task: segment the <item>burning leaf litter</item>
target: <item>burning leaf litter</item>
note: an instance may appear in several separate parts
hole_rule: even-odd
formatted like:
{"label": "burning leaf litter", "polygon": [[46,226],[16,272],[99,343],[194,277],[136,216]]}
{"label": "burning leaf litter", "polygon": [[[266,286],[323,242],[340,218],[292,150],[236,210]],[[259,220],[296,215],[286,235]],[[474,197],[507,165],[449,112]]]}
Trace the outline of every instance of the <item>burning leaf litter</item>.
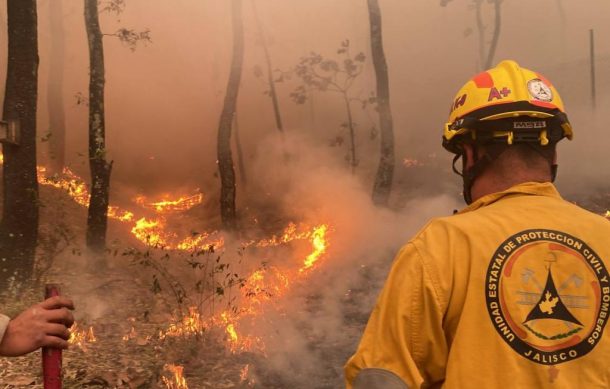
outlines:
{"label": "burning leaf litter", "polygon": [[149,201],[145,196],[139,195],[134,198],[135,203],[146,208],[154,209],[157,213],[164,213],[180,211],[186,211],[202,203],[203,201],[203,193],[196,193],[195,195],[189,196],[182,196],[174,200],[167,198],[170,197],[166,195],[164,200],[153,202]]}
{"label": "burning leaf litter", "polygon": [[93,343],[97,342],[97,338],[95,337],[93,327],[91,326],[87,329],[81,328],[77,322],[75,322],[70,330],[70,336],[68,340],[69,344],[80,348],[86,352],[88,343]]}
{"label": "burning leaf litter", "polygon": [[163,367],[165,371],[172,374],[171,379],[164,376],[162,378],[163,383],[165,384],[167,389],[188,389],[187,381],[183,375],[184,368],[182,366],[171,364],[167,364]]}
{"label": "burning leaf litter", "polygon": [[[289,223],[281,235],[275,235],[268,239],[252,240],[241,243],[242,248],[252,247],[263,250],[290,244],[297,241],[308,241],[312,250],[299,261],[292,264],[292,269],[283,269],[273,266],[266,266],[252,271],[240,289],[241,299],[239,309],[224,310],[204,319],[196,307],[190,307],[188,313],[183,317],[175,317],[166,329],[158,333],[158,338],[195,336],[213,328],[222,328],[225,334],[226,348],[233,353],[255,351],[265,355],[265,345],[263,339],[256,336],[244,334],[240,329],[247,320],[262,315],[268,309],[296,283],[315,269],[329,248],[328,234],[332,229],[327,223],[311,226],[303,224]],[[173,212],[180,212],[188,210],[202,203],[204,196],[200,193],[190,196],[183,196],[173,200],[166,197],[161,201],[150,201],[140,195],[133,200],[136,204],[157,214],[156,218],[136,217],[136,211],[122,209],[112,204],[109,208],[109,217],[122,223],[132,223],[131,234],[148,247],[184,251],[208,250],[212,247],[217,250],[225,246],[224,238],[217,231],[194,234],[181,239],[174,233],[168,231],[165,216]],[[84,181],[68,168],[63,169],[62,174],[49,176],[45,167],[38,167],[38,179],[41,185],[49,186],[62,190],[76,203],[84,207],[89,206],[90,194]],[[97,341],[92,328],[84,329],[75,324],[69,342],[86,352],[87,345]],[[168,389],[181,388],[188,388],[180,365],[167,364],[164,369],[174,375],[170,378],[164,377],[163,381]],[[128,342],[134,340],[140,345],[140,338],[132,324],[130,332],[122,337],[123,341]],[[248,381],[248,365],[241,373],[242,381]]]}

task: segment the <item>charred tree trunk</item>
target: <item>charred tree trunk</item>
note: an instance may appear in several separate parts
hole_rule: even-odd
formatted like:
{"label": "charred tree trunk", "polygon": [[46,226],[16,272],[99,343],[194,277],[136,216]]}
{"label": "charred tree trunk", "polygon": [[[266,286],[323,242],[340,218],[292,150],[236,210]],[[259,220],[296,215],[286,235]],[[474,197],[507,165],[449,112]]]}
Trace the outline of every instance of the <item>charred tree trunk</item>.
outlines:
{"label": "charred tree trunk", "polygon": [[247,175],[244,158],[241,140],[240,135],[240,130],[237,112],[234,117],[235,144],[237,153],[239,171],[240,175],[240,180],[242,185],[245,186],[247,185]]}
{"label": "charred tree trunk", "polygon": [[7,5],[8,33],[8,53],[7,76],[4,106],[4,120],[19,120],[21,133],[19,145],[4,144],[3,149],[4,156],[3,173],[3,212],[0,227],[0,283],[6,286],[8,280],[13,278],[18,281],[23,281],[31,276],[33,269],[38,230],[39,213],[38,208],[38,189],[36,165],[36,125],[38,66],[37,11],[35,0],[8,0]]}
{"label": "charred tree trunk", "polygon": [[502,0],[494,0],[495,19],[493,36],[490,45],[487,57],[485,64],[485,69],[490,69],[493,65],[496,50],[500,35],[501,29],[501,6]]}
{"label": "charred tree trunk", "polygon": [[49,137],[50,170],[53,174],[61,172],[65,165],[65,117],[63,101],[64,51],[65,43],[65,36],[63,24],[63,9],[61,0],[49,1],[50,15],[50,37],[51,41],[50,60],[50,66],[48,84],[48,93],[47,100],[49,115],[50,139]]}
{"label": "charred tree trunk", "polygon": [[343,96],[346,108],[346,112],[348,121],[347,124],[350,137],[350,161],[351,171],[353,175],[358,164],[356,152],[355,131],[355,125],[353,120],[353,116],[349,97],[346,92],[343,92]]}
{"label": "charred tree trunk", "polygon": [[236,205],[236,191],[235,172],[231,147],[231,131],[236,109],[241,77],[244,53],[244,39],[242,13],[242,0],[232,0],[233,54],[229,78],[222,112],[220,117],[217,144],[218,164],[221,181],[221,188],[220,207],[222,223],[225,228],[229,230],[233,230],[237,228]]}
{"label": "charred tree trunk", "polygon": [[272,101],[277,130],[283,135],[284,130],[283,125],[275,83],[273,77],[273,69],[270,55],[263,29],[258,13],[256,5],[256,0],[252,0],[253,9],[258,32],[264,52],[268,77],[269,93]]}
{"label": "charred tree trunk", "polygon": [[382,31],[382,19],[379,4],[377,0],[368,0],[368,4],[370,23],[371,47],[372,57],[375,69],[376,81],[377,109],[379,114],[380,132],[380,159],[372,195],[373,202],[377,205],[387,205],[392,187],[395,164],[393,123],[390,102],[390,97],[388,69],[383,46]]}
{"label": "charred tree trunk", "polygon": [[95,252],[102,252],[106,246],[107,216],[109,200],[109,187],[112,164],[106,161],[105,129],[104,94],[105,84],[105,74],[102,35],[99,23],[97,0],[85,0],[85,21],[89,46],[90,66],[89,101],[89,156],[91,180],[91,196],[88,211],[86,246]]}

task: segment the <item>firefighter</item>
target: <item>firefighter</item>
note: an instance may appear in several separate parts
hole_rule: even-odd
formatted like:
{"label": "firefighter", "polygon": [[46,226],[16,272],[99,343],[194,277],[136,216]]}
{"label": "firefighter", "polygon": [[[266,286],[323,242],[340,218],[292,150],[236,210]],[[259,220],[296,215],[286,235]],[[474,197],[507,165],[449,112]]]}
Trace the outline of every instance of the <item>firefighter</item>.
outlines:
{"label": "firefighter", "polygon": [[[610,338],[604,329],[610,317],[610,262],[610,222],[563,199],[552,183],[557,173],[556,144],[564,138],[572,139],[572,128],[565,113],[562,100],[552,83],[539,73],[523,68],[513,61],[503,61],[497,67],[477,75],[460,90],[452,104],[450,117],[443,134],[443,147],[455,154],[454,170],[462,176],[464,197],[468,206],[455,215],[431,220],[398,254],[356,352],[345,365],[347,387],[356,389],[455,388],[610,388]],[[461,157],[461,170],[455,166]]]}
{"label": "firefighter", "polygon": [[0,315],[0,356],[20,356],[34,351],[42,347],[50,347],[64,349],[68,348],[68,341],[70,334],[69,329],[75,321],[71,312],[74,308],[73,302],[66,297],[59,296],[48,299],[27,309],[12,319],[4,315]]}

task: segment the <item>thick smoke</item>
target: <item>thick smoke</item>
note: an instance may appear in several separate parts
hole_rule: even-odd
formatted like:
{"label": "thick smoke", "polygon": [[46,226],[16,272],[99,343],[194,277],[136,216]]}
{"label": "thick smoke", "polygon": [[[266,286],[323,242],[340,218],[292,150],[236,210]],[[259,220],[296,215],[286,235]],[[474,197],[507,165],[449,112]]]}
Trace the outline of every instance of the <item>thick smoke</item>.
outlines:
{"label": "thick smoke", "polygon": [[[396,252],[430,217],[450,215],[453,209],[462,206],[457,196],[440,193],[434,196],[413,199],[399,212],[373,206],[370,199],[370,184],[351,174],[345,162],[336,157],[336,149],[313,144],[309,139],[291,132],[283,143],[276,136],[261,142],[255,169],[258,185],[273,195],[273,201],[280,203],[285,214],[293,215],[310,224],[325,222],[332,226],[328,236],[330,244],[328,252],[308,277],[298,281],[298,287],[293,287],[290,295],[280,300],[278,306],[256,319],[253,331],[265,339],[269,367],[293,387],[322,387],[330,379],[339,377],[348,353],[353,352],[365,319],[370,312]],[[279,161],[285,160],[281,168],[277,168]],[[341,384],[336,380],[333,385]]]}

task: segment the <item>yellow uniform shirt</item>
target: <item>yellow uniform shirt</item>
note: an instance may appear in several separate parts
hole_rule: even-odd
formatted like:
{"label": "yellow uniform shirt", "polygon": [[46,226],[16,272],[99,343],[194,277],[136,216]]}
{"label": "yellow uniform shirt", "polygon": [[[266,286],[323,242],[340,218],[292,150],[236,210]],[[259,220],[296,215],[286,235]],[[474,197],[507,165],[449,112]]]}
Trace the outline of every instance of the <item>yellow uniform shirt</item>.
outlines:
{"label": "yellow uniform shirt", "polygon": [[401,380],[408,388],[610,388],[610,337],[603,331],[608,320],[610,300],[610,222],[562,199],[551,183],[523,183],[503,192],[487,195],[453,216],[433,220],[399,252],[382,292],[372,313],[358,349],[345,366],[347,387],[351,388],[358,374],[364,371],[386,372],[397,382]]}

